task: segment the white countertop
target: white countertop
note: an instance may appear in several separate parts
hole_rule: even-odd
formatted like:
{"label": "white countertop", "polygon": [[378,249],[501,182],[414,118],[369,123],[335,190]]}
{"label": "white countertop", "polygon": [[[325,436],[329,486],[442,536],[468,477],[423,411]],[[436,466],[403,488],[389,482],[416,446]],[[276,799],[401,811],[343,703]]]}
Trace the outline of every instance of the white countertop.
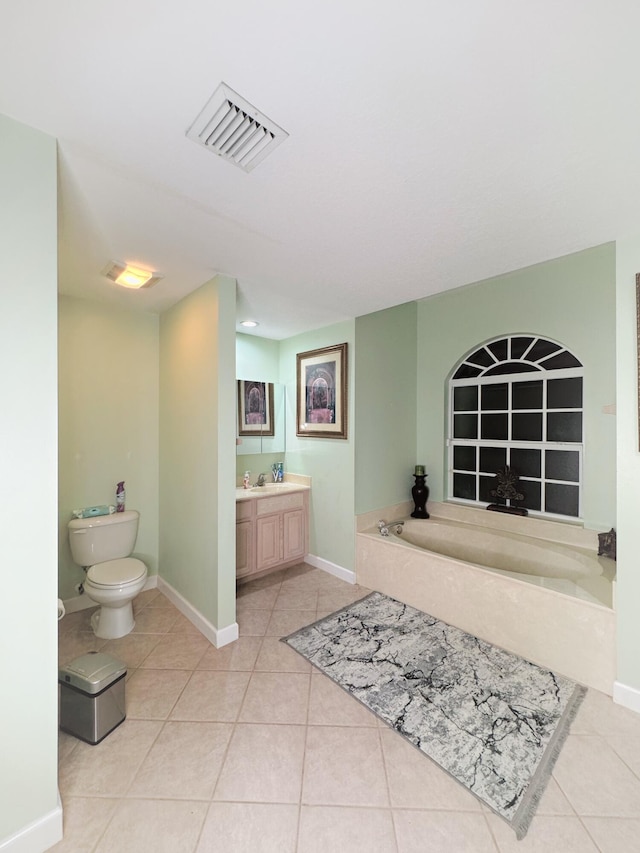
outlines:
{"label": "white countertop", "polygon": [[283,482],[281,483],[266,483],[262,486],[255,486],[249,489],[245,489],[241,487],[236,488],[236,501],[240,501],[253,500],[268,497],[274,497],[283,494],[288,494],[298,492],[308,491],[311,486],[290,482]]}

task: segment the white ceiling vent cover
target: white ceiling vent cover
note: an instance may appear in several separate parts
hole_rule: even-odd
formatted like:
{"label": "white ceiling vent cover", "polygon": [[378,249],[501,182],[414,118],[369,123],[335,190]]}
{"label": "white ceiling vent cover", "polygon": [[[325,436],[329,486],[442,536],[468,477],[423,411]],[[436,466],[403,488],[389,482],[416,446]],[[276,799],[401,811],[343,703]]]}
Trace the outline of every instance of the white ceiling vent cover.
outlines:
{"label": "white ceiling vent cover", "polygon": [[187,132],[187,137],[248,172],[254,168],[276,147],[287,138],[289,134],[261,113],[225,84],[221,83]]}

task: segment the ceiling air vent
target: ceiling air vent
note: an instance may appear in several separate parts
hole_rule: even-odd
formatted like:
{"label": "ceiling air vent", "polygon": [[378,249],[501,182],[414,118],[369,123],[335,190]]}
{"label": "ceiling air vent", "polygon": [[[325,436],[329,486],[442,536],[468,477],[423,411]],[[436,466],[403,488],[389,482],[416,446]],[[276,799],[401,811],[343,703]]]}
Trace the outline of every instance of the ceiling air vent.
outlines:
{"label": "ceiling air vent", "polygon": [[187,132],[187,137],[248,172],[254,168],[276,147],[288,137],[288,133],[262,114],[225,84],[221,83]]}

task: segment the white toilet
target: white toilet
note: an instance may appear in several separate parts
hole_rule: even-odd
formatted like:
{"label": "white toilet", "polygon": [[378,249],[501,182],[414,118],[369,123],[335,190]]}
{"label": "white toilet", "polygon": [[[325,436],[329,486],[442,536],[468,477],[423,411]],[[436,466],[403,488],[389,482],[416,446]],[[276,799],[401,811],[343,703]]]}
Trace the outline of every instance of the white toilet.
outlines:
{"label": "white toilet", "polygon": [[121,513],[71,520],[68,525],[70,547],[74,562],[84,567],[86,572],[84,590],[91,599],[102,606],[92,615],[91,623],[96,636],[106,639],[116,639],[129,633],[134,626],[132,601],[143,588],[147,577],[147,568],[141,560],[129,556],[133,551],[138,529],[139,513],[133,509]]}

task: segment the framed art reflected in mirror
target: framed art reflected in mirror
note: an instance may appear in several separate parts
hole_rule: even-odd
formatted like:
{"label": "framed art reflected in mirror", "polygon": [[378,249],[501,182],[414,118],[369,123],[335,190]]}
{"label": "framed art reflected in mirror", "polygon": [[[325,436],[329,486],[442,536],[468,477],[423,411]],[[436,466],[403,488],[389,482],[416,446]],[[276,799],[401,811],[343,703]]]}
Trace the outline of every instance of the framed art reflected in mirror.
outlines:
{"label": "framed art reflected in mirror", "polygon": [[273,384],[264,382],[245,380],[238,380],[238,436],[274,436],[274,417]]}

